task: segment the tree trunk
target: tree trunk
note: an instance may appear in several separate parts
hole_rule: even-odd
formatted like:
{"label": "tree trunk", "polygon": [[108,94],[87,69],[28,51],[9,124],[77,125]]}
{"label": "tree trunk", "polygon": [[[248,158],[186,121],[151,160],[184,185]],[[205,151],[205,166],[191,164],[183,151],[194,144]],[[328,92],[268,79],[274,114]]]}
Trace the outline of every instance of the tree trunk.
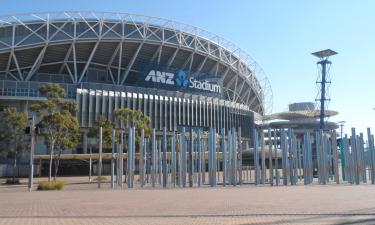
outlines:
{"label": "tree trunk", "polygon": [[16,173],[17,167],[17,156],[15,151],[14,157],[13,172],[13,185],[15,182]]}
{"label": "tree trunk", "polygon": [[16,173],[17,167],[17,137],[16,135],[15,142],[14,157],[13,172],[13,185],[15,182]]}
{"label": "tree trunk", "polygon": [[61,151],[59,151],[57,158],[55,160],[55,170],[54,177],[54,181],[56,181],[56,179],[58,171],[60,159],[61,153]]}
{"label": "tree trunk", "polygon": [[48,181],[50,182],[52,178],[52,167],[53,157],[54,145],[54,141],[51,141],[51,148],[50,155],[49,170],[49,176]]}

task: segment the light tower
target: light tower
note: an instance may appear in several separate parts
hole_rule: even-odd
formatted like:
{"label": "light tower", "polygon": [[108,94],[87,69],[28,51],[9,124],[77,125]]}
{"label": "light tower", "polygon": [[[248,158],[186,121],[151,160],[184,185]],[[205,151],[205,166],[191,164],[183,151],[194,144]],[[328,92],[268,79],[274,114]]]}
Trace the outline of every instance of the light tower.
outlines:
{"label": "light tower", "polygon": [[330,81],[327,77],[327,65],[330,65],[331,63],[328,59],[330,56],[335,55],[338,53],[330,49],[326,49],[326,50],[319,51],[311,54],[319,58],[319,61],[316,63],[321,66],[321,80],[316,83],[321,83],[320,94],[320,99],[316,100],[320,102],[320,125],[319,129],[324,130],[325,126],[324,120],[325,114],[325,102],[331,99],[326,98],[326,84],[331,82]]}

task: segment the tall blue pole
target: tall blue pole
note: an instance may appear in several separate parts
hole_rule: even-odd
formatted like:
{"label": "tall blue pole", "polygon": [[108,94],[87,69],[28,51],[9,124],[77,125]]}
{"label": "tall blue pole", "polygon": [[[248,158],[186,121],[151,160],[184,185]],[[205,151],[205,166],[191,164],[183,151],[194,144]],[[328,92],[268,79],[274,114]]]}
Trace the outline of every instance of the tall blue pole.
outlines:
{"label": "tall blue pole", "polygon": [[162,167],[163,179],[163,188],[166,188],[167,184],[167,180],[168,176],[167,171],[167,152],[166,154],[167,146],[166,128],[167,127],[163,127],[163,133],[162,148],[163,154],[162,159],[162,163],[163,169]]}
{"label": "tall blue pole", "polygon": [[253,156],[254,160],[255,174],[255,185],[258,185],[260,182],[259,175],[259,164],[258,147],[258,136],[256,128],[254,128],[253,131]]}
{"label": "tall blue pole", "polygon": [[326,96],[326,87],[327,79],[326,81],[327,64],[331,64],[331,62],[329,60],[325,59],[318,62],[322,67],[322,74],[321,85],[321,89],[320,108],[320,129],[323,130],[324,130],[325,126],[324,120],[325,114],[324,116],[325,106],[325,101],[327,100],[325,94]]}

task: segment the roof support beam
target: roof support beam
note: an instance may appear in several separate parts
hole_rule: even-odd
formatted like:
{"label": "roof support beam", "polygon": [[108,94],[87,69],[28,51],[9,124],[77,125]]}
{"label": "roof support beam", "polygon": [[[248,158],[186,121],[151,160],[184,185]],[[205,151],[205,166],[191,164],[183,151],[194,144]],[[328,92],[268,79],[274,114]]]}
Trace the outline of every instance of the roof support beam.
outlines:
{"label": "roof support beam", "polygon": [[160,51],[161,51],[162,45],[159,45],[158,47],[151,58],[150,62],[151,60],[151,62],[155,62],[155,60],[156,60],[158,56]]}
{"label": "roof support beam", "polygon": [[74,83],[77,83],[78,76],[77,67],[76,52],[75,43],[74,40],[72,44],[73,48],[73,58],[74,74]]}
{"label": "roof support beam", "polygon": [[249,102],[249,101],[251,94],[251,90],[250,88],[247,92],[246,103],[247,105]]}
{"label": "roof support beam", "polygon": [[207,54],[204,59],[200,64],[197,71],[198,75],[200,73],[202,69],[205,64],[206,61],[208,57]]}
{"label": "roof support beam", "polygon": [[111,68],[108,68],[107,66],[107,71],[108,71],[111,78],[113,84],[116,84],[116,82],[115,82],[113,74]]}
{"label": "roof support beam", "polygon": [[[63,62],[59,70],[59,74],[62,74],[64,67],[67,66],[67,62],[71,53],[73,48],[73,44],[72,43],[68,50],[66,54]],[[73,81],[74,83],[74,80]]]}
{"label": "roof support beam", "polygon": [[[8,74],[9,72],[10,67],[13,57],[13,55],[14,49],[12,48],[10,53],[9,56],[6,68],[5,72],[6,71]],[[17,77],[16,80],[19,80]],[[12,75],[11,75],[12,77],[14,76]]]}
{"label": "roof support beam", "polygon": [[119,47],[119,53],[118,62],[117,77],[117,84],[121,83],[120,82],[122,61],[122,56],[123,46],[122,42],[120,42]]}
{"label": "roof support beam", "polygon": [[229,100],[232,101],[232,99],[229,93],[230,91],[228,88],[227,92],[226,92]]}
{"label": "roof support beam", "polygon": [[216,76],[218,68],[219,62],[216,62],[211,69],[210,68],[209,74],[215,74],[215,76]]}
{"label": "roof support beam", "polygon": [[169,59],[167,63],[168,68],[173,62],[180,48],[181,47],[177,48],[176,48],[173,54]]}
{"label": "roof support beam", "polygon": [[[116,85],[116,82],[113,75],[111,68],[114,60],[121,46],[122,49],[122,47],[123,41],[120,41],[117,45],[112,55],[111,56],[109,61],[106,67],[107,71],[108,71],[114,85],[115,83]],[[119,63],[121,66],[121,59]]]}
{"label": "roof support beam", "polygon": [[78,81],[79,84],[82,80],[91,62],[93,57],[95,54],[96,50],[99,45],[100,41],[100,38],[95,44],[88,59],[86,64],[82,72],[81,73],[80,77]]}
{"label": "roof support beam", "polygon": [[254,103],[254,102],[257,98],[257,97],[255,94],[251,99],[249,105],[248,103],[249,107]]}
{"label": "roof support beam", "polygon": [[235,96],[237,92],[236,93],[237,89],[238,80],[239,78],[238,77],[240,76],[237,74],[235,82],[234,91]]}
{"label": "roof support beam", "polygon": [[160,50],[158,54],[158,60],[157,61],[158,65],[159,65],[161,61],[161,57],[163,48],[163,43],[160,47]]}
{"label": "roof support beam", "polygon": [[186,68],[187,64],[192,61],[192,57],[194,53],[192,52],[187,59],[186,59],[181,68]]}
{"label": "roof support beam", "polygon": [[19,66],[18,61],[14,52],[13,50],[12,55],[13,59],[15,63],[16,67],[17,70],[20,78],[20,80],[24,80],[23,79],[22,73]]}
{"label": "roof support beam", "polygon": [[189,67],[189,72],[191,72],[193,64],[194,57],[194,53],[192,53],[192,54]]}
{"label": "roof support beam", "polygon": [[18,81],[20,80],[9,71],[5,73],[8,74],[17,81]]}
{"label": "roof support beam", "polygon": [[138,56],[139,53],[142,47],[144,42],[141,42],[138,47],[132,58],[127,67],[123,75],[123,77],[120,84],[123,85],[131,69],[132,68],[135,61]]}
{"label": "roof support beam", "polygon": [[69,74],[72,81],[74,84],[74,77],[67,63],[65,63],[65,65]]}
{"label": "roof support beam", "polygon": [[[238,97],[234,100],[237,101],[240,96],[241,93],[246,82],[244,81],[243,81],[240,88],[238,92]],[[237,84],[236,85],[237,87]]]}
{"label": "roof support beam", "polygon": [[46,44],[40,52],[32,67],[27,75],[25,79],[25,81],[29,81],[36,71],[38,71],[43,60],[46,50],[48,46],[48,44]]}
{"label": "roof support beam", "polygon": [[227,84],[226,87],[229,88],[230,88],[233,83],[234,82],[236,77],[237,77],[237,74],[232,77],[231,78]]}

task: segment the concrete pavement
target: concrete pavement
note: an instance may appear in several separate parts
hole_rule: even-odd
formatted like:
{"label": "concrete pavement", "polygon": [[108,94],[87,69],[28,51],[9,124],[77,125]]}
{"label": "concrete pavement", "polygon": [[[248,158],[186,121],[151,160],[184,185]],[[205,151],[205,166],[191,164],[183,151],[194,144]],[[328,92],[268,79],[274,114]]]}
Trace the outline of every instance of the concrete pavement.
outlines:
{"label": "concrete pavement", "polygon": [[358,186],[344,185],[325,185],[276,187],[264,186],[244,185],[240,187],[218,187],[212,189],[208,187],[194,188],[159,189],[134,189],[110,190],[107,182],[101,190],[96,189],[96,184],[89,184],[77,183],[68,185],[64,191],[39,191],[27,192],[24,186],[11,187],[5,186],[0,186],[0,224],[375,224],[375,186],[363,184]]}

